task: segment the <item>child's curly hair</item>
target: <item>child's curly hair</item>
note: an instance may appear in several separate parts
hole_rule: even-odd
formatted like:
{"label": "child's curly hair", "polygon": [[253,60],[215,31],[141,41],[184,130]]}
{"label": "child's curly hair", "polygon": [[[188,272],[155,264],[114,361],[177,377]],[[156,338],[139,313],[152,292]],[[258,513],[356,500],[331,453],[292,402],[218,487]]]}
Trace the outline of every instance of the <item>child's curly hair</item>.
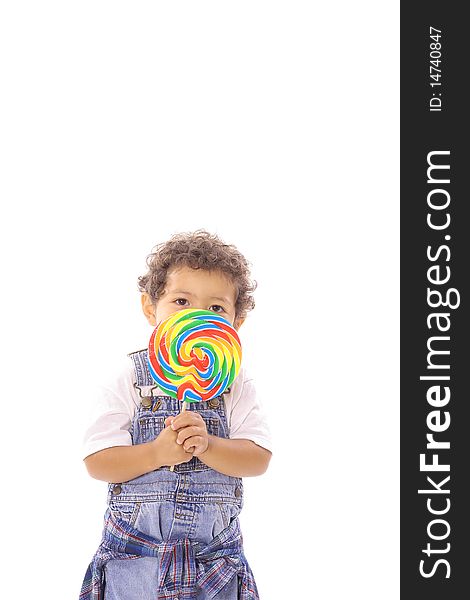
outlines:
{"label": "child's curly hair", "polygon": [[235,246],[226,244],[215,235],[211,234],[204,230],[198,230],[194,232],[174,234],[167,242],[157,245],[147,259],[148,272],[138,278],[139,291],[148,293],[155,303],[158,299],[165,286],[168,272],[176,267],[185,266],[194,269],[203,269],[209,271],[217,271],[226,275],[236,288],[236,318],[243,318],[255,305],[252,294],[256,288],[256,282],[250,279],[250,271],[248,262]]}

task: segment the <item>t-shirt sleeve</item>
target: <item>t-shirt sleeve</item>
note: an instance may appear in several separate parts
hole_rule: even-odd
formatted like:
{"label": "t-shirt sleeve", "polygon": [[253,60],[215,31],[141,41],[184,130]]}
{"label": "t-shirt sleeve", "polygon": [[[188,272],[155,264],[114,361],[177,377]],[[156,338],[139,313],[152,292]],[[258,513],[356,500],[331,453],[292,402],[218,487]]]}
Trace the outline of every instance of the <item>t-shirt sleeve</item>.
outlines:
{"label": "t-shirt sleeve", "polygon": [[271,436],[265,412],[260,402],[257,397],[253,379],[247,378],[244,372],[241,372],[239,376],[233,385],[231,402],[228,408],[229,416],[229,437],[232,439],[247,439],[272,452],[272,445]]}
{"label": "t-shirt sleeve", "polygon": [[130,429],[136,406],[136,395],[133,383],[133,370],[131,361],[129,359],[118,371],[117,375],[110,384],[98,387],[92,400],[89,412],[89,424],[84,435],[82,447],[82,457],[85,458],[91,454],[110,447],[132,445]]}

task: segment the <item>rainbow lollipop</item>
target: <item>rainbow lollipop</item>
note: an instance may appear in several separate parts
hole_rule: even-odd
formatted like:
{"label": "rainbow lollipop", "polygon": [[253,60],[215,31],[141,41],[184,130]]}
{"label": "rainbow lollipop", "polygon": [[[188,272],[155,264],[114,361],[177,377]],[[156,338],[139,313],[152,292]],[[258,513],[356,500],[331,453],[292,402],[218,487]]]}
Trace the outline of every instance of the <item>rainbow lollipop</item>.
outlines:
{"label": "rainbow lollipop", "polygon": [[150,372],[157,385],[169,395],[183,402],[182,410],[186,410],[187,402],[208,401],[222,394],[233,382],[239,371],[241,360],[241,344],[237,333],[226,319],[211,311],[188,309],[184,309],[173,314],[158,325],[151,335],[148,355]]}

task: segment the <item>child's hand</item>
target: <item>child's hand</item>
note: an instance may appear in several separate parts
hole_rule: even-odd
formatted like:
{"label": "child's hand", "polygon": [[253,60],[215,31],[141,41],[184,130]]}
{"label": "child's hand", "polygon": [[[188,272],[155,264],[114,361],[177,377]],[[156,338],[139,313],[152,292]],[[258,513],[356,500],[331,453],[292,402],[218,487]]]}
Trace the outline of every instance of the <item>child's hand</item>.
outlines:
{"label": "child's hand", "polygon": [[155,448],[158,466],[171,466],[187,462],[189,462],[193,456],[192,449],[188,452],[179,444],[176,441],[178,434],[167,425],[151,443]]}
{"label": "child's hand", "polygon": [[206,425],[200,414],[196,411],[185,411],[174,417],[168,417],[165,421],[165,425],[169,425],[171,429],[177,432],[176,442],[181,445],[184,450],[192,452],[192,455],[199,456],[207,450],[209,441]]}

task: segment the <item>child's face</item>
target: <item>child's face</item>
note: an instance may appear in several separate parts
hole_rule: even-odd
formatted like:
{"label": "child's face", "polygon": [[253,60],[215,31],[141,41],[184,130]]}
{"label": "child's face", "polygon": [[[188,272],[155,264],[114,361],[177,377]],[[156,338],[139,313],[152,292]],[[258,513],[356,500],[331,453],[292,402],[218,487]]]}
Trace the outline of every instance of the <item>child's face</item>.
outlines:
{"label": "child's face", "polygon": [[225,318],[236,328],[240,326],[243,320],[239,318],[235,323],[235,313],[236,291],[234,284],[222,273],[215,271],[209,271],[200,269],[196,270],[183,266],[168,272],[165,288],[155,305],[146,293],[142,294],[142,305],[143,311],[149,323],[155,326],[172,314],[180,310],[189,308],[211,310]]}

